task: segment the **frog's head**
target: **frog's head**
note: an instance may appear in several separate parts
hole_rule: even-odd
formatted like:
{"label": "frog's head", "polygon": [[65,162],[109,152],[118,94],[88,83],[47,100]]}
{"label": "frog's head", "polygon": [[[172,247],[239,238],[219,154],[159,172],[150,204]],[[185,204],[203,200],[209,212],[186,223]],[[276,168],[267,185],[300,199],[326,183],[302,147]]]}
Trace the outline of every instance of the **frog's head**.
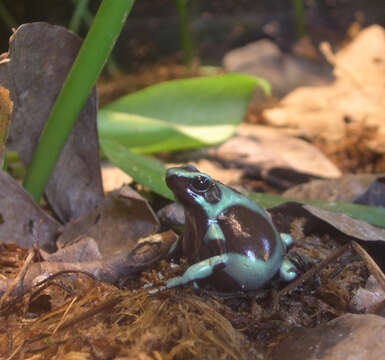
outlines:
{"label": "frog's head", "polygon": [[179,167],[169,168],[166,173],[166,181],[167,185],[173,192],[177,201],[181,203],[185,208],[192,207],[204,207],[206,203],[214,204],[220,201],[221,197],[221,192],[217,182],[207,175],[199,172],[196,168],[190,165]]}

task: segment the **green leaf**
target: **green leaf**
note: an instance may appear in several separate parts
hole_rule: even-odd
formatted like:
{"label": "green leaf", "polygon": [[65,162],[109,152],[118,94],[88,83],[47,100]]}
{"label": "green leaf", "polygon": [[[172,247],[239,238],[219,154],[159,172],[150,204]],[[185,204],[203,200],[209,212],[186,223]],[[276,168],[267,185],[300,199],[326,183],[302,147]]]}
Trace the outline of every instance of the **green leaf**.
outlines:
{"label": "green leaf", "polygon": [[225,140],[233,134],[236,127],[242,120],[254,88],[258,84],[267,94],[270,89],[266,81],[250,76],[238,74],[229,74],[218,76],[177,80],[161,83],[123,97],[99,110],[98,128],[101,140],[109,140],[123,145],[137,153],[151,153],[161,151],[183,150],[216,144]]}
{"label": "green leaf", "polygon": [[253,201],[266,208],[270,208],[291,201],[314,206],[327,211],[345,214],[355,219],[366,221],[366,222],[375,226],[385,227],[385,212],[384,208],[378,207],[368,206],[350,203],[326,202],[324,201],[303,199],[289,198],[269,194],[253,193],[248,193],[247,196]]}
{"label": "green leaf", "polygon": [[130,151],[124,146],[109,140],[101,139],[100,145],[107,156],[113,163],[128,174],[137,182],[147,187],[166,198],[173,199],[173,195],[169,188],[166,185],[164,180],[165,168],[163,164],[157,160],[134,153]]}

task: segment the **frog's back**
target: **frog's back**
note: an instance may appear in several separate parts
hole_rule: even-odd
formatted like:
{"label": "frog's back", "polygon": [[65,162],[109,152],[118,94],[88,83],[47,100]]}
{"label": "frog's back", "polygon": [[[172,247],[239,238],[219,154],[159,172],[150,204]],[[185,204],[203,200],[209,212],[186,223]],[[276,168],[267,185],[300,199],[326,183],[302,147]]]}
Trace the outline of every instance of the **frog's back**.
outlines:
{"label": "frog's back", "polygon": [[260,214],[252,210],[241,205],[235,205],[225,209],[218,218],[218,223],[223,233],[226,233],[226,248],[227,252],[235,253],[261,260],[266,262],[270,259],[276,250],[283,252],[279,235],[268,220]]}

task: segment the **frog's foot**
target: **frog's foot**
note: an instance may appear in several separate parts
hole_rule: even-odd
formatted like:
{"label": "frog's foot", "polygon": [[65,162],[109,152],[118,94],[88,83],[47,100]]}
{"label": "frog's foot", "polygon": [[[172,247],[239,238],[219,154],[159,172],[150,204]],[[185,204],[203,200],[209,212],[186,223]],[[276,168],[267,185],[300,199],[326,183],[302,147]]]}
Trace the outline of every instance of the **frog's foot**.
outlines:
{"label": "frog's foot", "polygon": [[290,234],[284,233],[280,233],[280,235],[282,242],[287,250],[288,249],[293,245],[293,240]]}
{"label": "frog's foot", "polygon": [[297,268],[293,265],[291,261],[286,258],[284,258],[280,268],[280,278],[283,280],[288,282],[294,279],[297,275]]}
{"label": "frog's foot", "polygon": [[183,275],[172,278],[164,282],[164,285],[149,290],[149,293],[152,294],[172,288],[194,282],[194,286],[197,286],[196,281],[207,278],[212,275],[214,271],[225,266],[229,255],[225,254],[220,255],[214,256],[194,264],[187,268]]}

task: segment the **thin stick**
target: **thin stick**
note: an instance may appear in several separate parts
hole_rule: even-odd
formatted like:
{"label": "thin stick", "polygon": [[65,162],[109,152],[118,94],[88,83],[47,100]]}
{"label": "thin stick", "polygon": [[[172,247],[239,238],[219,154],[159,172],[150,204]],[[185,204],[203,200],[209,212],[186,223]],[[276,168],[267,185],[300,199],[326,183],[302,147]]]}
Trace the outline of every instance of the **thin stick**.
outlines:
{"label": "thin stick", "polygon": [[349,242],[333,253],[331,254],[319,263],[293,281],[277,293],[277,298],[278,298],[289,292],[300,285],[304,282],[312,277],[323,268],[346,252],[350,247],[352,243]]}
{"label": "thin stick", "polygon": [[12,353],[6,360],[10,360],[17,354],[24,344],[24,340]]}
{"label": "thin stick", "polygon": [[61,318],[54,330],[52,334],[53,335],[55,334],[60,327],[64,322],[68,313],[77,299],[78,299],[78,296],[75,296],[68,306]]}

